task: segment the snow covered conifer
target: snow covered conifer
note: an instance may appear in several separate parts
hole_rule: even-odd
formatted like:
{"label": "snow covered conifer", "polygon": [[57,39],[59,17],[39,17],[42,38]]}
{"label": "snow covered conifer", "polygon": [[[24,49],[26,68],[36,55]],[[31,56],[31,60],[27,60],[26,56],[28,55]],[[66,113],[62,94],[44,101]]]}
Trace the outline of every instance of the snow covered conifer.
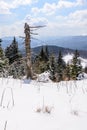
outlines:
{"label": "snow covered conifer", "polygon": [[56,75],[56,64],[54,55],[53,54],[50,58],[50,79],[52,80],[56,80],[55,73]]}
{"label": "snow covered conifer", "polygon": [[0,58],[1,60],[4,56],[4,54],[1,44],[0,45]]}
{"label": "snow covered conifer", "polygon": [[82,72],[82,68],[80,59],[79,58],[79,54],[78,50],[75,50],[75,52],[72,60],[71,69],[71,75],[72,79],[75,79],[76,81],[76,79],[78,75],[78,74]]}
{"label": "snow covered conifer", "polygon": [[6,48],[5,53],[6,56],[9,60],[10,65],[12,63],[20,57],[19,51],[18,48],[18,42],[17,42],[15,37],[14,37],[12,42],[10,46]]}
{"label": "snow covered conifer", "polygon": [[63,80],[64,71],[66,66],[66,65],[62,57],[62,54],[60,50],[59,53],[57,63],[57,80],[59,81]]}

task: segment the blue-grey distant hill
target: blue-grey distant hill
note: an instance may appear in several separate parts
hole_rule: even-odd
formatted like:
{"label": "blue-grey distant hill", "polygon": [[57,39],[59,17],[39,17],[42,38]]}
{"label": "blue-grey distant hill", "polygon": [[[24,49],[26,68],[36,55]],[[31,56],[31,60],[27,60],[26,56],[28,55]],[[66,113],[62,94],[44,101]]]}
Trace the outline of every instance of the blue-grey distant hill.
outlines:
{"label": "blue-grey distant hill", "polygon": [[[49,37],[36,40],[31,40],[31,47],[33,48],[38,46],[47,45],[54,45],[66,48],[74,49],[83,50],[87,50],[87,36],[67,36],[63,37]],[[5,37],[1,39],[3,40],[2,43],[3,48],[5,48],[11,44],[13,39],[13,37]],[[19,44],[19,47],[20,49],[24,47],[23,44],[24,40],[18,37],[16,37],[17,40]]]}
{"label": "blue-grey distant hill", "polygon": [[[57,37],[53,38],[55,37],[51,38],[53,37],[44,38],[44,41],[43,39],[39,40],[33,40],[31,41],[32,53],[34,57],[40,52],[42,45],[45,46],[43,45],[48,45],[49,52],[52,54],[53,52],[55,56],[59,56],[58,55],[59,50],[61,50],[63,54],[64,55],[68,53],[74,53],[74,50],[77,50],[75,49],[79,50],[80,54],[80,56],[85,57],[83,58],[87,58],[87,36],[73,36],[71,37]],[[13,37],[4,37],[6,38],[2,38],[2,45],[4,49],[12,43]],[[18,41],[19,48],[22,54],[25,55],[24,42],[24,40],[18,37],[16,37],[17,43]]]}
{"label": "blue-grey distant hill", "polygon": [[63,37],[55,37],[55,39],[51,38],[48,38],[48,42],[47,40],[48,44],[53,45],[55,45],[67,48],[74,49],[83,50],[87,50],[87,36],[67,36]]}
{"label": "blue-grey distant hill", "polygon": [[[72,54],[76,51],[73,49],[71,49],[57,46],[53,45],[48,45],[48,49],[50,57],[53,53],[55,56],[56,57],[58,57],[59,51],[63,52],[62,53],[62,55],[67,55],[68,53],[71,54]],[[42,46],[37,46],[39,47],[32,48],[32,56],[34,57],[39,54],[42,47]],[[80,56],[87,59],[87,51],[85,50],[79,50],[79,52]],[[43,46],[44,49],[45,49],[46,46]],[[23,52],[23,51],[22,50],[22,52]]]}

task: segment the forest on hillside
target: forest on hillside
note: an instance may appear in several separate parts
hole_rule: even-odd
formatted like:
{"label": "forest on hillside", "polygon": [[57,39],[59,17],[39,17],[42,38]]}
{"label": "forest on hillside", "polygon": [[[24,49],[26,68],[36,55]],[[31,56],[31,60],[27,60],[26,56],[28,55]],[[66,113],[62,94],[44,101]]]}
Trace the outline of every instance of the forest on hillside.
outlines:
{"label": "forest on hillside", "polygon": [[[58,51],[58,56],[56,56],[52,53],[49,53],[48,46],[46,45],[47,46],[42,46],[40,51],[32,60],[31,58],[32,66],[33,73],[37,75],[38,74],[42,73],[46,71],[49,71],[50,75],[50,79],[57,82],[64,80],[76,80],[79,74],[83,72],[86,72],[87,74],[87,67],[86,67],[83,69],[81,65],[81,62],[79,58],[80,55],[78,50],[75,50],[73,56],[72,61],[66,64],[64,60],[63,59],[62,51]],[[13,76],[13,78],[21,78],[26,75],[27,68],[26,67],[26,56],[24,57],[19,50],[18,46],[18,42],[17,42],[15,37],[14,36],[12,43],[4,50],[3,51],[2,45],[2,41],[0,38],[0,77],[4,77]]]}

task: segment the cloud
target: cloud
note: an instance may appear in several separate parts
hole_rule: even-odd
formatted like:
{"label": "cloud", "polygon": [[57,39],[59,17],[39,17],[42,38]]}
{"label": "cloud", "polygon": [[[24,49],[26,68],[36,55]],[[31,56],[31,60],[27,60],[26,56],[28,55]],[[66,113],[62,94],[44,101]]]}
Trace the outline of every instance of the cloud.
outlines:
{"label": "cloud", "polygon": [[54,13],[56,9],[56,4],[54,2],[53,4],[45,3],[45,4],[42,10],[43,13],[47,13],[48,15],[53,14],[54,14]]}
{"label": "cloud", "polygon": [[4,8],[0,7],[0,14],[11,14],[10,10],[7,8],[6,8],[2,7]]}
{"label": "cloud", "polygon": [[34,15],[38,15],[36,14],[40,13],[40,9],[37,7],[35,7],[31,9],[31,11]]}
{"label": "cloud", "polygon": [[76,20],[80,21],[84,21],[86,19],[87,21],[87,9],[85,10],[77,10],[76,12],[72,13],[69,14],[69,19],[72,19],[76,21]]}
{"label": "cloud", "polygon": [[31,12],[35,15],[39,13],[43,13],[47,15],[51,15],[55,13],[56,10],[61,9],[70,8],[84,5],[85,4],[85,0],[76,0],[75,2],[71,2],[66,0],[59,0],[58,3],[54,3],[50,4],[51,3],[45,3],[42,8],[40,8],[36,7],[32,8]]}
{"label": "cloud", "polygon": [[73,36],[78,35],[83,35],[83,34],[87,35],[87,9],[83,10],[78,10],[74,12],[69,14],[70,15],[64,16],[60,15],[60,16],[55,17],[55,21],[52,21],[48,20],[48,23],[46,28],[43,28],[43,30],[40,30],[39,34],[43,37],[54,36],[67,36],[72,35],[70,36],[75,35]]}
{"label": "cloud", "polygon": [[30,26],[35,26],[42,25],[40,26],[45,25],[49,24],[48,23],[48,20],[46,18],[42,17],[33,18],[31,15],[27,15],[24,20],[20,21],[18,21],[10,25],[2,25],[0,29],[1,29],[0,32],[0,37],[4,36],[2,37],[7,36],[24,36],[24,25],[26,21]]}
{"label": "cloud", "polygon": [[8,0],[10,1],[6,0],[1,0],[0,3],[0,14],[11,14],[11,13],[10,9],[20,7],[18,6],[25,5],[29,5],[35,2],[37,2],[37,0]]}
{"label": "cloud", "polygon": [[0,1],[0,14],[11,14],[9,7],[9,5],[3,1]]}
{"label": "cloud", "polygon": [[47,14],[45,15],[50,15],[55,13],[56,9],[56,4],[54,2],[53,4],[45,3],[42,9],[41,7],[40,9],[37,7],[32,8],[31,12],[32,10],[32,14],[33,12],[36,16],[36,14],[41,12]]}
{"label": "cloud", "polygon": [[38,30],[39,36],[42,37],[55,36],[76,35],[83,35],[83,34],[87,35],[87,9],[83,9],[85,10],[78,10],[74,12],[69,14],[70,15],[64,16],[60,15],[59,17],[59,15],[55,17],[55,21],[51,21],[47,18],[43,17],[34,17],[34,19],[31,15],[27,15],[24,20],[13,23],[15,24],[9,25],[2,25],[0,29],[1,29],[0,34],[0,36],[23,36],[24,34],[24,23],[26,22],[31,26],[44,25],[48,25],[45,28]]}
{"label": "cloud", "polygon": [[85,5],[85,4],[87,1],[85,0],[77,0],[76,5]]}
{"label": "cloud", "polygon": [[56,22],[55,23],[51,23],[51,25],[53,25],[55,29],[61,30],[57,32],[60,32],[60,35],[81,35],[86,34],[87,36],[87,9],[83,10],[79,10],[69,14],[68,16],[57,16],[56,18]]}
{"label": "cloud", "polygon": [[23,36],[24,30],[23,31],[24,27],[23,29],[23,24],[20,20],[19,22],[15,22],[14,24],[8,25],[2,25],[1,28],[0,33],[0,37],[11,36]]}
{"label": "cloud", "polygon": [[71,13],[67,16],[58,16],[57,15],[56,20],[60,22],[57,22],[63,25],[66,25],[68,29],[69,26],[73,27],[77,27],[75,28],[80,27],[82,28],[84,26],[85,28],[87,24],[84,23],[87,23],[87,9],[84,10],[78,10],[72,13]]}
{"label": "cloud", "polygon": [[62,0],[60,0],[58,3],[57,8],[69,8],[73,7],[75,3],[73,2],[66,1]]}
{"label": "cloud", "polygon": [[14,0],[11,5],[10,8],[15,8],[22,5],[28,5],[32,3],[32,0]]}
{"label": "cloud", "polygon": [[85,0],[76,0],[75,2],[71,2],[66,0],[60,0],[57,5],[58,8],[69,8],[79,6],[81,6],[85,4]]}
{"label": "cloud", "polygon": [[26,22],[30,24],[28,25],[35,26],[42,25],[40,26],[44,25],[47,25],[48,24],[48,20],[44,17],[38,17],[34,18],[30,15],[27,15],[24,20],[24,24]]}

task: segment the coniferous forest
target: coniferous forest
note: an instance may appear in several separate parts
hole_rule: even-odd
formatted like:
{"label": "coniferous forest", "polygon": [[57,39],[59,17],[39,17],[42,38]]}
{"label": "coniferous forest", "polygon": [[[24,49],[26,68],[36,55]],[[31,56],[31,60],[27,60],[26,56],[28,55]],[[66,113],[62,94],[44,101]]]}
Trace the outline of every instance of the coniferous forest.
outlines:
{"label": "coniferous forest", "polygon": [[[66,64],[63,58],[62,51],[58,51],[58,54],[55,58],[55,55],[50,53],[49,54],[49,49],[47,45],[46,46],[42,46],[40,52],[35,57],[31,59],[32,64],[32,68],[35,74],[39,74],[44,72],[47,71],[50,73],[50,76],[49,76],[51,80],[57,82],[65,80],[76,80],[79,74],[83,72],[86,72],[87,74],[87,68],[83,69],[81,65],[81,61],[79,57],[80,55],[78,50],[75,50],[73,56],[72,60],[68,63]],[[26,76],[26,56],[23,56],[19,50],[18,45],[18,43],[15,37],[14,37],[11,44],[7,47],[6,46],[5,51],[2,47],[2,39],[0,39],[0,77],[4,77],[13,76],[13,78],[23,78],[21,77]]]}

